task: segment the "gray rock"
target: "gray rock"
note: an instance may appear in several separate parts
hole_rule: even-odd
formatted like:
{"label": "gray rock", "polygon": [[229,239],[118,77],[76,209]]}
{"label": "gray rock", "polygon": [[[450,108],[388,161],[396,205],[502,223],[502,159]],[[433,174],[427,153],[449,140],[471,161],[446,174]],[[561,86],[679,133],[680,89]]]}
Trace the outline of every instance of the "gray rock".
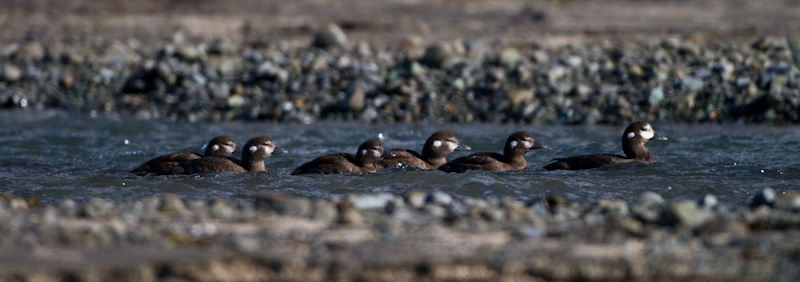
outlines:
{"label": "gray rock", "polygon": [[173,194],[165,194],[161,203],[161,206],[159,207],[159,211],[165,214],[172,216],[179,216],[184,215],[187,211],[186,207],[182,200],[177,195]]}
{"label": "gray rock", "polygon": [[343,48],[347,48],[349,44],[347,37],[343,30],[336,24],[329,24],[323,28],[316,33],[313,40],[311,44],[313,48],[314,47],[322,49],[329,49],[335,47]]}
{"label": "gray rock", "polygon": [[14,65],[10,64],[11,63],[7,63],[3,65],[2,74],[0,77],[3,81],[10,82],[14,82],[19,81],[22,77],[22,70]]}
{"label": "gray rock", "polygon": [[666,210],[667,205],[665,200],[659,195],[655,193],[651,192],[643,192],[639,197],[632,207],[631,210],[634,216],[645,222],[656,222],[660,219],[662,212]]}
{"label": "gray rock", "polygon": [[307,216],[311,214],[312,210],[311,203],[307,198],[301,197],[296,197],[274,192],[261,192],[256,196],[255,207],[258,209],[264,209],[284,215],[303,216]]}
{"label": "gray rock", "polygon": [[358,194],[350,195],[346,198],[354,205],[359,209],[380,209],[385,208],[387,204],[395,198],[394,194],[388,193],[376,193],[372,194]]}
{"label": "gray rock", "polygon": [[359,226],[363,224],[363,218],[358,209],[349,199],[345,198],[336,205],[338,216],[337,222],[344,225],[353,226]]}
{"label": "gray rock", "polygon": [[443,68],[453,60],[454,60],[456,56],[453,49],[451,45],[447,43],[440,43],[427,47],[424,56],[421,61],[426,65],[432,68]]}
{"label": "gray rock", "polygon": [[793,211],[800,211],[800,195],[796,191],[790,190],[786,190],[778,193],[775,198],[774,205],[775,208],[784,210]]}
{"label": "gray rock", "polygon": [[512,68],[518,65],[521,61],[523,57],[521,53],[515,48],[510,47],[505,49],[500,53],[499,60],[500,64],[508,68]]}
{"label": "gray rock", "polygon": [[662,88],[660,87],[654,87],[656,88],[652,88],[648,96],[647,100],[648,104],[653,105],[658,105],[664,98],[664,92]]}
{"label": "gray rock", "polygon": [[674,203],[669,206],[668,212],[669,212],[668,216],[675,220],[678,225],[690,228],[696,228],[712,220],[714,216],[712,212],[707,209],[699,207],[695,201],[679,201],[681,202]]}
{"label": "gray rock", "polygon": [[405,194],[404,198],[407,204],[413,208],[420,208],[424,206],[428,195],[425,191],[416,189],[410,191]]}
{"label": "gray rock", "polygon": [[449,205],[453,203],[453,199],[452,196],[444,192],[440,191],[434,191],[430,193],[426,199],[426,203],[429,203],[438,205],[445,206]]}
{"label": "gray rock", "polygon": [[766,206],[773,207],[776,199],[776,192],[771,188],[765,188],[757,193],[751,198],[748,201],[748,205],[753,208],[761,206]]}

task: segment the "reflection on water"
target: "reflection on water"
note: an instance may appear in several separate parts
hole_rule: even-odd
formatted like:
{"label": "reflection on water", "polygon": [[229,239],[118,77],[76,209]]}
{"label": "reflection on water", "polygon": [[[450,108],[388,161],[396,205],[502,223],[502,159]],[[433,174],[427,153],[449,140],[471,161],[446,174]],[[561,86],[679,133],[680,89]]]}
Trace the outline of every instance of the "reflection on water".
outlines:
{"label": "reflection on water", "polygon": [[[0,193],[21,197],[37,197],[46,202],[56,202],[65,198],[83,201],[96,197],[118,200],[129,200],[165,193],[174,193],[186,198],[204,198],[217,197],[233,201],[246,199],[259,191],[269,190],[314,197],[334,197],[352,193],[377,192],[402,193],[412,189],[439,190],[458,196],[489,198],[507,197],[527,199],[551,192],[561,193],[572,199],[593,201],[604,197],[632,201],[643,191],[653,191],[673,199],[693,199],[709,193],[717,195],[720,200],[740,204],[751,194],[766,187],[778,189],[799,189],[800,161],[795,153],[800,151],[800,130],[796,127],[725,125],[681,125],[653,124],[656,131],[669,137],[669,141],[653,141],[647,144],[659,161],[651,165],[633,165],[583,171],[545,171],[541,168],[551,158],[590,153],[622,153],[619,141],[624,127],[592,126],[508,125],[369,125],[358,123],[321,123],[309,125],[258,123],[192,124],[163,121],[118,120],[108,117],[90,118],[70,115],[58,112],[0,112],[0,144],[4,152],[0,158]],[[371,175],[327,175],[289,176],[295,167],[320,155],[336,152],[353,152],[362,141],[383,134],[385,147],[419,149],[430,133],[443,129],[453,129],[461,141],[477,151],[501,152],[507,135],[519,130],[530,130],[536,139],[549,147],[528,153],[529,170],[521,173],[499,173],[472,171],[462,174],[394,169]],[[225,134],[234,136],[240,146],[251,137],[267,133],[279,146],[289,150],[289,154],[277,155],[267,160],[268,174],[228,174],[193,176],[155,176],[141,177],[128,173],[130,169],[155,156],[185,149],[198,151],[209,138]],[[471,152],[454,152],[451,159]]]}

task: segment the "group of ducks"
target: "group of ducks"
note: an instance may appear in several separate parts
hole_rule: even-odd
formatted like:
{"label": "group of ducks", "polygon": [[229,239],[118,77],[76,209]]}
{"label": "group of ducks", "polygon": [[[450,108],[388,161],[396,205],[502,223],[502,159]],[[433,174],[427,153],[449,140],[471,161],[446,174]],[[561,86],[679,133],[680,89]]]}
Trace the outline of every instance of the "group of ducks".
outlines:
{"label": "group of ducks", "polygon": [[[546,148],[546,146],[536,141],[529,132],[522,131],[511,134],[506,141],[503,153],[477,153],[447,161],[446,156],[457,150],[472,150],[469,146],[460,143],[453,132],[445,130],[436,132],[427,139],[421,154],[413,150],[403,149],[384,150],[382,143],[376,139],[368,140],[360,145],[355,155],[347,153],[340,153],[321,156],[296,168],[291,175],[308,174],[325,174],[370,173],[386,168],[402,166],[418,168],[424,170],[437,170],[459,173],[469,170],[508,171],[522,171],[529,167],[523,155],[532,150]],[[208,142],[203,156],[190,152],[179,152],[154,158],[134,169],[133,173],[164,175],[230,172],[266,172],[264,160],[273,154],[282,154],[288,152],[275,145],[268,136],[259,136],[248,140],[241,153],[241,160],[230,157],[237,149],[233,138],[229,136],[218,136]],[[644,145],[650,140],[666,140],[667,138],[656,134],[649,123],[639,121],[628,126],[622,136],[622,145],[625,156],[608,154],[584,155],[553,159],[544,168],[548,170],[571,170],[590,169],[618,163],[634,162],[649,163],[655,162],[655,158]]]}

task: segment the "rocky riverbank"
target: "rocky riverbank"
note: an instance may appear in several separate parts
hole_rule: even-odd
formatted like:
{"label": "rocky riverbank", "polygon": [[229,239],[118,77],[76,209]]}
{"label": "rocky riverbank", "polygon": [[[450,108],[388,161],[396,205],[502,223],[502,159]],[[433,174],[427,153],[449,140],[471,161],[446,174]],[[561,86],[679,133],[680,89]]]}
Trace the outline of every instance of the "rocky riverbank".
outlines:
{"label": "rocky riverbank", "polygon": [[417,281],[440,280],[460,281],[605,280],[761,281],[766,280],[790,281],[798,278],[797,264],[800,197],[796,192],[765,189],[746,203],[720,203],[711,194],[696,201],[667,202],[656,193],[645,193],[632,203],[605,199],[595,203],[569,201],[555,194],[523,202],[506,199],[454,198],[442,192],[416,190],[403,195],[379,194],[352,195],[339,199],[314,199],[264,192],[249,202],[229,203],[218,200],[183,200],[171,194],[118,203],[97,199],[81,204],[67,199],[56,205],[41,206],[34,200],[0,197],[0,281],[146,281],[163,280],[238,281],[291,280],[295,281],[368,280]]}
{"label": "rocky riverbank", "polygon": [[412,122],[509,122],[579,124],[624,124],[632,120],[681,123],[716,122],[773,123],[800,123],[800,73],[797,66],[800,55],[800,37],[771,37],[744,41],[699,43],[674,37],[658,40],[600,41],[551,47],[535,44],[517,45],[476,40],[460,40],[424,43],[420,37],[409,36],[393,44],[382,46],[363,41],[350,42],[342,29],[330,24],[308,38],[309,46],[296,46],[277,42],[234,42],[225,39],[191,42],[179,31],[169,40],[153,42],[106,40],[99,38],[68,37],[55,43],[37,40],[35,34],[17,42],[7,42],[0,46],[0,103],[5,108],[60,109],[88,114],[118,114],[124,117],[161,118],[198,122],[249,120],[310,123],[321,120],[354,120],[385,123]]}

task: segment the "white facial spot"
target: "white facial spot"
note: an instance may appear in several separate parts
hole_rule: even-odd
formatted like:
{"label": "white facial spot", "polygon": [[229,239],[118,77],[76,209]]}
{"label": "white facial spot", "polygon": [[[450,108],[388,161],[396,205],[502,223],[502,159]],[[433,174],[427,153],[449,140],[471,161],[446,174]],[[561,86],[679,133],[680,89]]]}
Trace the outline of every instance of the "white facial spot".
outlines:
{"label": "white facial spot", "polygon": [[250,146],[249,149],[250,152],[255,153],[258,149],[258,147],[256,146]]}
{"label": "white facial spot", "polygon": [[533,143],[530,141],[523,141],[523,146],[524,144],[525,148],[531,148],[533,147]]}
{"label": "white facial spot", "polygon": [[367,153],[367,149],[362,149],[360,152],[361,155],[366,155]]}
{"label": "white facial spot", "polygon": [[448,142],[448,148],[450,151],[454,151],[458,146],[458,144],[454,142]]}
{"label": "white facial spot", "polygon": [[266,154],[272,154],[273,151],[274,153],[274,146],[264,146],[263,149]]}
{"label": "white facial spot", "polygon": [[212,151],[213,151],[215,152],[219,150],[219,145],[216,145],[216,144],[212,146]]}
{"label": "white facial spot", "polygon": [[377,157],[381,156],[381,153],[380,152],[376,150],[372,150],[371,152],[372,156]]}
{"label": "white facial spot", "polygon": [[655,133],[651,130],[647,131],[643,131],[640,133],[643,138],[648,139],[648,140],[653,138]]}
{"label": "white facial spot", "polygon": [[631,132],[627,134],[627,138],[630,139],[635,137],[635,133],[633,132]]}
{"label": "white facial spot", "polygon": [[510,144],[511,147],[513,148],[517,146],[518,144],[518,142],[516,141],[512,141]]}
{"label": "white facial spot", "polygon": [[433,142],[433,146],[437,148],[439,148],[442,144],[442,142],[438,140],[437,140]]}

